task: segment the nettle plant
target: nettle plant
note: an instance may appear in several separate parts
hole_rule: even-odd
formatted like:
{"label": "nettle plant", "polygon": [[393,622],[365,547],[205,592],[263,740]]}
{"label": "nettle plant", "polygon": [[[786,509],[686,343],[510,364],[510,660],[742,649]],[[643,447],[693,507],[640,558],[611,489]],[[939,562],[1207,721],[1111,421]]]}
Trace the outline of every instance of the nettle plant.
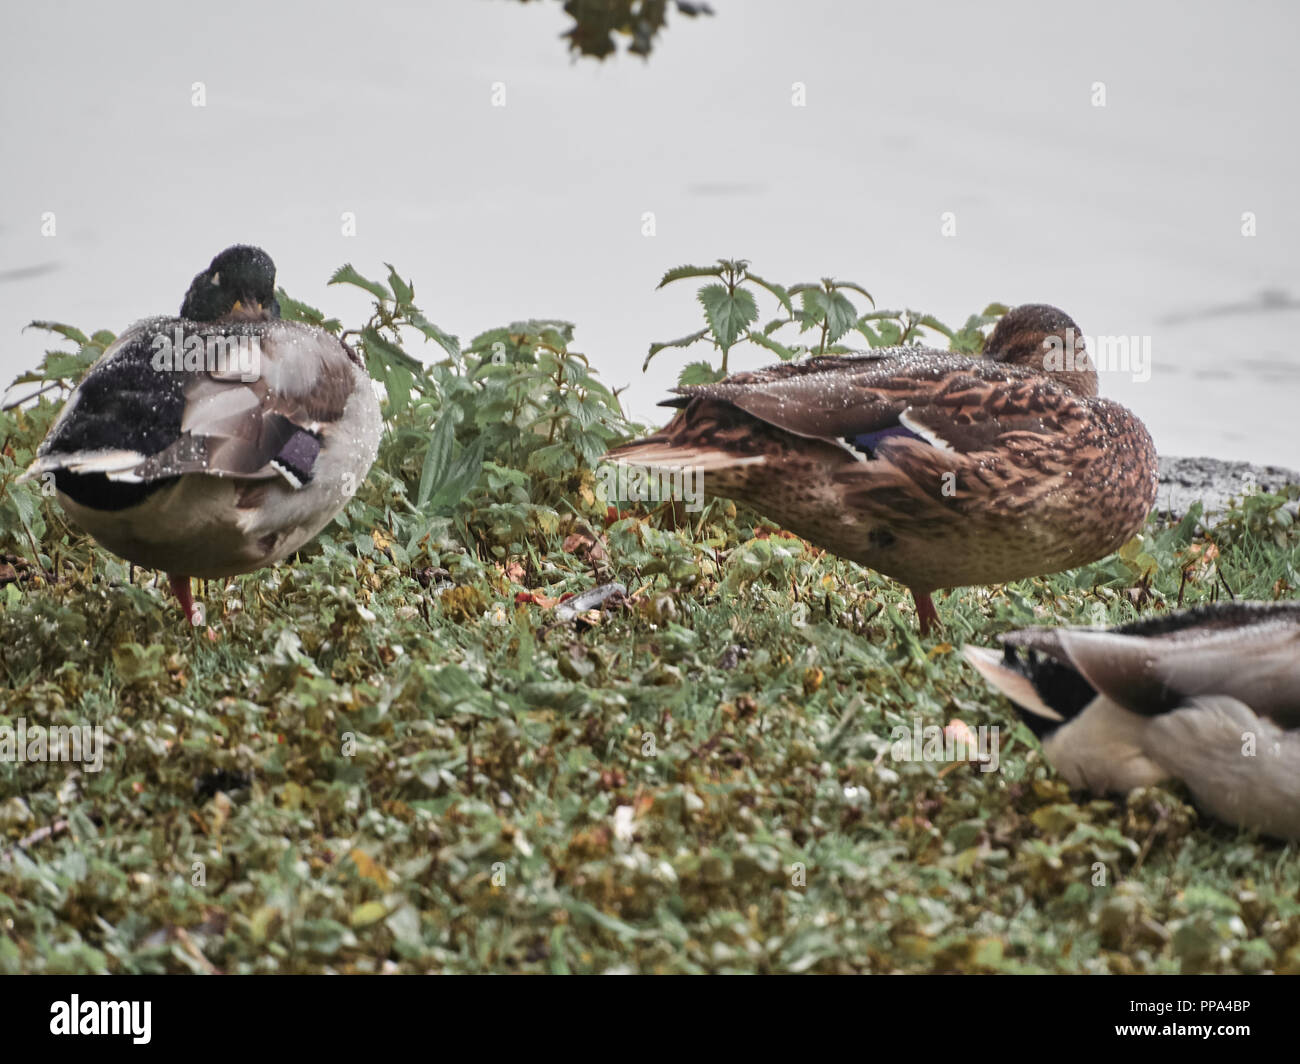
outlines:
{"label": "nettle plant", "polygon": [[[383,522],[397,534],[401,553],[413,554],[424,537],[451,518],[465,542],[478,541],[497,557],[513,552],[530,532],[554,533],[559,524],[557,508],[573,498],[595,505],[593,468],[610,444],[639,428],[627,420],[615,395],[598,380],[585,355],[571,350],[574,326],[559,320],[526,320],[482,333],[463,348],[457,338],[429,321],[414,302],[414,287],[390,266],[387,284],[367,278],[346,264],[329,281],[361,288],[375,298],[370,319],[358,330],[341,331],[338,322],[280,293],[282,314],[329,329],[364,353],[370,375],[386,389],[386,432],[372,480],[386,478]],[[409,355],[405,347],[410,337],[435,344],[443,357],[428,365]]]}
{"label": "nettle plant", "polygon": [[[824,278],[819,282],[783,286],[752,273],[748,260],[719,259],[714,266],[680,266],[666,272],[657,288],[688,278],[714,278],[696,292],[706,320],[705,328],[676,340],[651,344],[642,369],[660,352],[668,348],[686,348],[705,341],[722,354],[717,367],[708,361],[691,362],[682,369],[677,382],[681,385],[710,383],[726,377],[731,349],[742,343],[755,345],[786,361],[812,355],[845,354],[856,350],[840,342],[855,332],[874,348],[920,343],[925,329],[943,336],[950,351],[979,355],[985,341],[981,330],[1009,310],[1003,303],[990,304],[981,314],[971,315],[960,329],[954,330],[931,315],[908,310],[878,310],[869,291],[855,282]],[[755,326],[760,318],[758,294],[775,299],[779,312],[760,328]],[[861,314],[851,295],[863,297],[872,308]]]}
{"label": "nettle plant", "polygon": [[[35,480],[20,484],[13,483],[35,457],[36,448],[47,433],[62,406],[50,398],[64,398],[117,337],[110,330],[100,330],[89,336],[73,326],[51,321],[33,321],[28,327],[47,331],[75,344],[77,350],[49,349],[38,367],[15,378],[11,387],[29,383],[40,386],[0,409],[0,553],[10,552],[25,557],[47,572],[56,566],[50,552],[61,553],[51,543],[68,544],[78,539],[59,509],[49,505],[53,492],[50,480]],[[0,604],[11,604],[20,596],[17,586],[10,582],[0,593]],[[85,564],[85,551],[71,551],[74,563]],[[40,398],[34,406],[26,407],[31,400]]]}

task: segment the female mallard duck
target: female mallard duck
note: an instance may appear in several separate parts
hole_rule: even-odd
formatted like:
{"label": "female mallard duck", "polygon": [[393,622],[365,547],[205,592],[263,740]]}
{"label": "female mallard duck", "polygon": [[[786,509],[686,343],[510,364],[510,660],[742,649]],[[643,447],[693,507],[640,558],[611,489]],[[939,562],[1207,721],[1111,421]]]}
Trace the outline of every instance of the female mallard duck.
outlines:
{"label": "female mallard duck", "polygon": [[1182,779],[1202,808],[1224,822],[1279,837],[1300,840],[1300,601],[1280,604],[1224,603],[1111,629],[1034,628],[1004,634],[1004,653],[968,646],[964,653],[988,682],[1016,704],[1025,723],[1039,736],[1046,757],[1072,786],[1100,793],[1123,792],[1170,778]]}
{"label": "female mallard duck", "polygon": [[819,546],[899,580],[913,591],[923,634],[939,621],[930,594],[935,589],[1013,580],[1079,566],[1116,550],[1140,528],[1155,501],[1157,461],[1151,438],[1140,420],[1122,406],[1097,396],[1097,376],[1074,322],[1059,309],[1025,304],[1005,315],[988,338],[982,359],[913,347],[881,349],[863,355],[818,357],[731,376],[718,383],[677,389],[681,396],[664,404],[683,408],[662,432],[610,451],[607,458],[643,466],[693,469],[702,473],[706,492],[739,500]]}
{"label": "female mallard duck", "polygon": [[360,357],[330,333],[309,325],[282,320],[274,293],[275,267],[268,254],[255,247],[236,246],[223,251],[192,282],[177,318],[155,318],[134,325],[106,350],[72,394],[23,478],[51,476],[63,508],[102,545],[130,562],[167,571],[172,588],[189,617],[194,618],[189,578],[220,578],[280,562],[313,538],[345,504],[365,477],[377,453],[382,421],[370,378]]}

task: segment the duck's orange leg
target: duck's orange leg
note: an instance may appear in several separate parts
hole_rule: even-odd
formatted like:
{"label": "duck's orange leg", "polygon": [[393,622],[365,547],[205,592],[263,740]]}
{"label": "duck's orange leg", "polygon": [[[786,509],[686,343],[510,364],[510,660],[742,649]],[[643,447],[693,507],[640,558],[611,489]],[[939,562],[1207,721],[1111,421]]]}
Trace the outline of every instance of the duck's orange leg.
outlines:
{"label": "duck's orange leg", "polygon": [[919,593],[913,590],[913,595],[917,610],[921,637],[927,637],[937,630],[941,628],[939,617],[935,606],[929,593]]}
{"label": "duck's orange leg", "polygon": [[177,598],[184,612],[187,622],[194,624],[194,604],[191,592],[191,577],[168,573],[170,588]]}

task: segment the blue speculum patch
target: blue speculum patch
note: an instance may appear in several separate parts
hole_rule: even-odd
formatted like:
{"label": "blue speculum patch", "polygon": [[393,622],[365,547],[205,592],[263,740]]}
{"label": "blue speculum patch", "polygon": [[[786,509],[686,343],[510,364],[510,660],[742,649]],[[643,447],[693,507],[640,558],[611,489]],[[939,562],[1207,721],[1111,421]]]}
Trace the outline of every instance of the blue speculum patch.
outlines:
{"label": "blue speculum patch", "polygon": [[900,424],[853,437],[845,437],[845,441],[856,449],[865,453],[870,457],[874,457],[874,452],[884,440],[893,437],[906,437],[919,440],[924,438]]}
{"label": "blue speculum patch", "polygon": [[304,483],[311,479],[312,470],[320,451],[320,441],[315,435],[304,429],[298,429],[289,439],[276,456],[276,460]]}

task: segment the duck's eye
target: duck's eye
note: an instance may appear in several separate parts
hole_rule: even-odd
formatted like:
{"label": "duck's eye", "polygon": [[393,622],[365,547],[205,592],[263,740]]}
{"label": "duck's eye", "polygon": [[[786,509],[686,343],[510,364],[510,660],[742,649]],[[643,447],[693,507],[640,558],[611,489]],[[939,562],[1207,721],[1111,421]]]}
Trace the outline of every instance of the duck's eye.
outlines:
{"label": "duck's eye", "polygon": [[220,277],[219,272],[213,274],[210,278],[210,284],[217,287],[220,283]]}

